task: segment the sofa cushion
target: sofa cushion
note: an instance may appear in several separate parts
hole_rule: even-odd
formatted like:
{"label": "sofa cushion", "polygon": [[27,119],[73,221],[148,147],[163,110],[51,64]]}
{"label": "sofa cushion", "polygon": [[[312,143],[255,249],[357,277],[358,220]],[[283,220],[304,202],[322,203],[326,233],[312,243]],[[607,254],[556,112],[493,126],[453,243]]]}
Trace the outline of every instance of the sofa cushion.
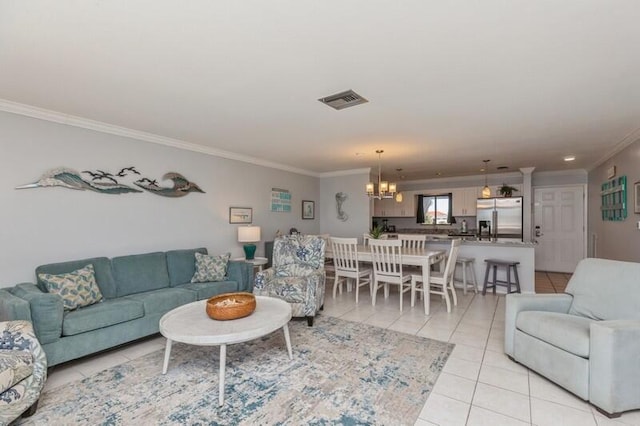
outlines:
{"label": "sofa cushion", "polygon": [[167,267],[170,279],[170,285],[175,286],[191,282],[191,279],[194,275],[196,269],[195,266],[195,253],[207,254],[207,248],[197,248],[195,249],[174,250],[166,252]]}
{"label": "sofa cushion", "polygon": [[523,311],[518,314],[516,321],[516,328],[521,331],[529,335],[575,355],[585,358],[589,358],[590,338],[590,325],[594,320],[574,315],[551,312],[537,311]]}
{"label": "sofa cushion", "polygon": [[564,292],[573,295],[573,301],[568,313],[598,320],[629,319],[640,319],[640,295],[638,278],[640,277],[640,263],[625,262],[594,258],[588,258],[582,260],[578,265]]}
{"label": "sofa cushion", "polygon": [[237,282],[233,281],[216,281],[218,282],[190,283],[184,284],[178,287],[179,288],[187,289],[196,293],[197,300],[207,299],[220,294],[239,291]]}
{"label": "sofa cushion", "polygon": [[[36,278],[40,273],[49,274],[53,274],[57,275],[74,271],[79,269],[89,264],[93,265],[96,282],[103,296],[108,299],[116,297],[116,285],[112,274],[111,261],[105,257],[98,257],[72,261],[56,263],[38,266],[36,269]],[[43,291],[48,291],[43,282],[38,278],[37,283],[38,287]]]}
{"label": "sofa cushion", "polygon": [[144,307],[145,315],[156,313],[165,313],[179,306],[196,301],[196,297],[195,292],[180,288],[166,288],[127,296],[126,299],[134,300],[143,303]]}
{"label": "sofa cushion", "polygon": [[72,310],[99,302],[103,297],[97,284],[95,278],[93,265],[89,264],[84,267],[74,271],[57,275],[52,274],[40,273],[37,278],[46,286],[48,293],[56,294],[62,298],[63,304],[65,310]]}
{"label": "sofa cushion", "polygon": [[118,297],[169,287],[169,278],[168,274],[165,254],[161,252],[116,257],[112,259],[113,274],[117,285],[117,295]]}
{"label": "sofa cushion", "polygon": [[70,336],[110,326],[143,317],[144,315],[143,303],[123,298],[117,299],[107,300],[102,303],[90,306],[66,313],[63,320],[62,332],[63,336]]}
{"label": "sofa cushion", "polygon": [[202,253],[195,253],[195,272],[191,280],[192,283],[202,282],[223,281],[226,275],[228,262],[230,257],[230,253],[217,256],[201,254]]}
{"label": "sofa cushion", "polygon": [[1,393],[10,388],[24,379],[33,374],[33,355],[27,350],[14,350],[4,349],[0,351],[0,393]]}

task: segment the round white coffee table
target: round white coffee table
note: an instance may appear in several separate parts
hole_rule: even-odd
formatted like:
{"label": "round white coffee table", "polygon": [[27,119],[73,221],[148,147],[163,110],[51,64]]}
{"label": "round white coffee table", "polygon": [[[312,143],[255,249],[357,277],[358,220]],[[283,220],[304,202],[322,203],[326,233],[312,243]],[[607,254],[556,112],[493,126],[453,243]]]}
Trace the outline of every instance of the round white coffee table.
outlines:
{"label": "round white coffee table", "polygon": [[266,335],[280,328],[283,328],[289,358],[293,360],[288,324],[292,316],[291,306],[286,302],[275,298],[256,296],[256,310],[249,316],[235,320],[221,321],[210,319],[206,313],[206,300],[191,303],[177,308],[165,314],[160,320],[159,326],[161,334],[167,338],[163,368],[163,375],[167,372],[171,349],[173,341],[200,346],[220,346],[220,357],[219,406],[224,405],[224,390],[226,355],[226,345],[231,344],[246,342]]}

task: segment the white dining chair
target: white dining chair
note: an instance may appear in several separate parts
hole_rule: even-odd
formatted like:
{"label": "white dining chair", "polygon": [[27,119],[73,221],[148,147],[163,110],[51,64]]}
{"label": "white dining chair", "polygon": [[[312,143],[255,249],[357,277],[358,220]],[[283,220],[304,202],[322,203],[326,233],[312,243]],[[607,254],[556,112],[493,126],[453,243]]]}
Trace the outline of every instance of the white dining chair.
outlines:
{"label": "white dining chair", "polygon": [[405,248],[425,249],[426,245],[427,239],[427,234],[398,234],[398,240],[402,241],[402,246]]}
{"label": "white dining chair", "polygon": [[334,273],[333,298],[335,299],[338,286],[342,294],[342,282],[346,280],[348,284],[352,280],[355,282],[356,304],[358,304],[359,298],[359,288],[368,284],[371,294],[372,286],[372,271],[370,267],[361,267],[358,261],[358,243],[357,238],[341,238],[333,237],[330,238],[333,256],[334,266]]}
{"label": "white dining chair", "polygon": [[[335,271],[334,264],[333,260],[329,258],[325,258],[324,266],[325,272],[325,278],[327,281],[335,278]],[[325,242],[325,253],[329,249],[330,245],[330,234],[316,234],[316,236],[322,238]]]}
{"label": "white dining chair", "polygon": [[372,305],[375,306],[377,292],[382,285],[384,288],[384,297],[388,299],[389,293],[389,284],[398,285],[399,289],[400,303],[400,311],[403,311],[403,293],[411,291],[411,274],[403,274],[402,259],[402,242],[399,240],[392,240],[370,239],[369,246],[372,255],[373,271]]}
{"label": "white dining chair", "polygon": [[[451,301],[449,295],[449,291],[451,291],[454,305],[457,305],[457,297],[453,281],[453,274],[455,267],[461,241],[460,239],[454,239],[451,243],[451,247],[443,271],[432,271],[430,274],[430,282],[426,284],[422,282],[423,279],[422,274],[411,274],[411,306],[415,306],[415,299],[416,291],[428,291],[432,294],[437,294],[442,296],[446,301],[447,312],[451,312]],[[427,298],[425,296],[425,311],[427,310],[426,303]]]}

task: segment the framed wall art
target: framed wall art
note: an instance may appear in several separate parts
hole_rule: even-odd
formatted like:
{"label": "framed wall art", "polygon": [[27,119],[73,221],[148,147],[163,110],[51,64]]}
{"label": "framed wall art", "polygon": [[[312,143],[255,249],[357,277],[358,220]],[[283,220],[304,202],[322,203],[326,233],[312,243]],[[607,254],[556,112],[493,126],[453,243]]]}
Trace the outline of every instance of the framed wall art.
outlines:
{"label": "framed wall art", "polygon": [[252,208],[242,207],[229,207],[229,224],[252,224]]}
{"label": "framed wall art", "polygon": [[302,219],[314,219],[315,217],[315,205],[314,201],[307,200],[303,200],[302,203]]}
{"label": "framed wall art", "polygon": [[635,182],[634,185],[634,213],[639,214],[640,214],[640,182]]}

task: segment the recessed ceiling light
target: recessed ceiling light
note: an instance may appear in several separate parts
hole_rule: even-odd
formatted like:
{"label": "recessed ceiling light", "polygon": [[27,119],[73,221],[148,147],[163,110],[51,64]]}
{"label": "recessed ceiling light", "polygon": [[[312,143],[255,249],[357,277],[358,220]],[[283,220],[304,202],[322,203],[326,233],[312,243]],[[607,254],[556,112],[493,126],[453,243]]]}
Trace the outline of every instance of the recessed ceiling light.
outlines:
{"label": "recessed ceiling light", "polygon": [[569,162],[574,161],[576,157],[572,155],[568,156],[565,156],[564,159],[565,162]]}
{"label": "recessed ceiling light", "polygon": [[443,174],[440,172],[436,172],[436,176],[440,176]]}
{"label": "recessed ceiling light", "polygon": [[485,172],[485,168],[482,168],[478,171],[482,172]]}
{"label": "recessed ceiling light", "polygon": [[499,166],[498,165],[497,170],[505,170],[510,168],[507,166]]}

